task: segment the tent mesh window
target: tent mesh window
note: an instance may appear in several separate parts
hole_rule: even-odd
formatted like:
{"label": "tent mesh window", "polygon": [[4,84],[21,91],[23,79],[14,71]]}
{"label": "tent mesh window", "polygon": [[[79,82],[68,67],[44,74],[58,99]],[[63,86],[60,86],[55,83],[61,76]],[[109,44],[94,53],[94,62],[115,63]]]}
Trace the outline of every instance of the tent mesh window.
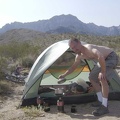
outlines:
{"label": "tent mesh window", "polygon": [[[66,51],[68,52],[66,52],[57,60],[53,63],[53,64],[48,70],[55,78],[59,78],[57,77],[62,74],[67,70],[68,70],[73,63],[75,59],[75,55],[70,52]],[[66,79],[72,79],[79,75],[84,68],[86,67],[88,72],[88,68],[86,62],[83,60],[73,73],[67,76]]]}

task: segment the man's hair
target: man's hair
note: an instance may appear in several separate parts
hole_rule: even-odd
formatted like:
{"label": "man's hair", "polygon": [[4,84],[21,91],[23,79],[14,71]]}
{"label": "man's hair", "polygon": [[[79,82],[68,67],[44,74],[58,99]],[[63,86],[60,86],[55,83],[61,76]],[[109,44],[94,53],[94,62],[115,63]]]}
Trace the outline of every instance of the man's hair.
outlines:
{"label": "man's hair", "polygon": [[81,42],[76,38],[71,38],[69,41],[69,45],[73,42],[77,42],[75,43]]}

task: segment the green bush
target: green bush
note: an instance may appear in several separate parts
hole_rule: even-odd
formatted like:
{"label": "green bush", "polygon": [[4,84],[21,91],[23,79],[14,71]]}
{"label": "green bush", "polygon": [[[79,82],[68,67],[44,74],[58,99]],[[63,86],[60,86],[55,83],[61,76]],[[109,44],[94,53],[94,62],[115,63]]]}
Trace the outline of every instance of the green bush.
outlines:
{"label": "green bush", "polygon": [[6,81],[4,80],[0,80],[0,94],[4,95],[2,94],[6,95],[8,93],[12,92],[12,87],[10,86],[12,86],[11,82]]}
{"label": "green bush", "polygon": [[30,45],[29,43],[23,42],[25,43],[20,43],[12,41],[13,42],[11,42],[7,44],[1,45],[0,48],[0,56],[4,56],[6,58],[13,58],[11,59],[16,60],[20,58],[21,58],[30,54],[37,54],[39,50],[39,47],[38,46]]}
{"label": "green bush", "polygon": [[[7,70],[7,68],[10,64],[14,64],[14,67],[16,64],[20,64],[22,63],[24,67],[31,67],[33,65],[34,61],[34,59],[38,56],[40,47],[38,46],[31,45],[30,43],[22,42],[24,43],[20,42],[22,43],[11,41],[13,42],[11,42],[7,44],[0,45],[0,71],[1,75],[0,73],[0,78],[2,77],[4,73],[3,72],[3,68]],[[35,58],[30,57],[30,56],[34,56]],[[21,60],[23,61],[20,61]]]}
{"label": "green bush", "polygon": [[0,79],[3,79],[5,76],[5,74],[4,74],[7,68],[7,59],[3,57],[0,57]]}
{"label": "green bush", "polygon": [[[5,69],[11,62],[12,60],[12,64],[16,64],[17,62],[19,65],[19,59],[20,61],[21,59],[20,64],[22,63],[24,67],[31,67],[33,64],[35,60],[39,55],[42,51],[52,44],[61,40],[68,39],[70,39],[72,37],[76,37],[82,41],[92,44],[101,45],[107,46],[113,48],[119,55],[120,56],[119,52],[120,50],[120,36],[97,36],[81,34],[57,34],[53,35],[51,34],[47,34],[43,36],[41,37],[43,38],[38,38],[32,41],[24,42],[20,42],[12,41],[6,44],[4,44],[0,45],[0,77],[1,77],[3,72],[3,68]],[[119,64],[120,66],[120,61]]]}
{"label": "green bush", "polygon": [[24,67],[31,68],[34,62],[34,58],[30,57],[26,57],[22,59],[22,66]]}

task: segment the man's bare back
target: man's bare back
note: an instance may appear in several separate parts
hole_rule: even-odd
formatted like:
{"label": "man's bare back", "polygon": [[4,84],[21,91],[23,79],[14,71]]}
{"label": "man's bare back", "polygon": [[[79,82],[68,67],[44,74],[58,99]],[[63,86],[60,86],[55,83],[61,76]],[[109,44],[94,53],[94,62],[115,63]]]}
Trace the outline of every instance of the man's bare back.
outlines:
{"label": "man's bare back", "polygon": [[81,59],[96,59],[95,55],[93,54],[95,50],[99,51],[101,53],[105,59],[106,59],[106,58],[113,50],[105,46],[101,46],[90,44],[86,44],[82,46],[84,46],[84,52],[83,52],[80,54],[77,55],[80,56]]}

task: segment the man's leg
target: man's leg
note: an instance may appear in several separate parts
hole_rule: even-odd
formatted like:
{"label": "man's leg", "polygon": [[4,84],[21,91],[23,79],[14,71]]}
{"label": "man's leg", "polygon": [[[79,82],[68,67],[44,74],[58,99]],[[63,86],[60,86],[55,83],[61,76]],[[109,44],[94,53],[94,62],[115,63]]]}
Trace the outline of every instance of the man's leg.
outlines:
{"label": "man's leg", "polygon": [[106,80],[101,80],[100,83],[101,83],[102,93],[103,98],[102,105],[104,105],[105,107],[109,106],[107,105],[108,101],[109,87],[108,84]]}
{"label": "man's leg", "polygon": [[103,101],[102,106],[103,104],[106,108],[108,106],[107,103],[108,101],[109,87],[107,80],[113,79],[112,78],[112,72],[115,67],[116,69],[116,67],[118,63],[118,58],[116,53],[114,52],[113,52],[109,54],[105,61],[106,63],[106,80],[102,80],[100,81],[102,89],[103,99]]}
{"label": "man's leg", "polygon": [[98,74],[99,74],[101,70],[99,66],[95,66],[95,67],[91,72],[89,77],[90,81],[94,88],[96,92],[98,99],[98,101],[101,101],[97,103],[100,103],[98,104],[92,104],[92,107],[94,105],[94,107],[97,106],[95,107],[100,107],[98,108],[92,112],[93,115],[98,116],[108,113],[109,113],[107,106],[108,99],[108,95],[109,89],[107,81],[102,80],[101,82],[98,78]]}
{"label": "man's leg", "polygon": [[97,109],[92,112],[93,115],[96,116],[105,115],[103,114],[109,113],[108,106],[108,98],[109,88],[108,84],[106,80],[101,80],[100,83],[101,83],[102,95],[102,105]]}
{"label": "man's leg", "polygon": [[[100,84],[94,81],[95,80],[90,80],[91,83],[96,93],[98,100],[98,101],[102,103],[102,95],[101,88]],[[97,106],[96,104],[95,106]],[[94,106],[94,105],[93,104],[93,106]]]}
{"label": "man's leg", "polygon": [[99,66],[98,65],[94,65],[96,66],[94,67],[89,75],[89,79],[92,85],[95,90],[98,100],[97,104],[98,103],[98,105],[96,104],[94,104],[96,105],[92,104],[93,107],[98,107],[100,104],[99,103],[100,102],[101,103],[102,103],[102,91],[101,93],[102,90],[100,84],[100,82],[98,78],[98,75],[101,70]]}

